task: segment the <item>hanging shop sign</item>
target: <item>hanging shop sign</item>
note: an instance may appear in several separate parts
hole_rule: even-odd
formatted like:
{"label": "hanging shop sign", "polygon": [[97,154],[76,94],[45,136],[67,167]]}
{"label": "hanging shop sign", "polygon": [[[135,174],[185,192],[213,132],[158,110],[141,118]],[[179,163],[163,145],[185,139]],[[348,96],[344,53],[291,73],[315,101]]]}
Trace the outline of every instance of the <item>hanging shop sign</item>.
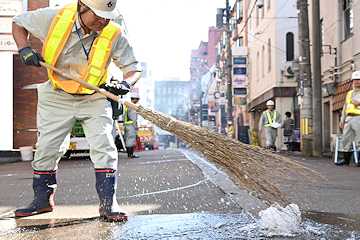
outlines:
{"label": "hanging shop sign", "polygon": [[247,95],[247,88],[233,88],[233,95]]}
{"label": "hanging shop sign", "polygon": [[233,80],[232,85],[235,86],[239,86],[239,85],[243,86],[247,86],[248,84],[248,78],[245,76],[232,76],[232,82]]}
{"label": "hanging shop sign", "polygon": [[247,58],[245,57],[233,57],[233,65],[247,65]]}
{"label": "hanging shop sign", "polygon": [[233,75],[247,75],[247,67],[233,67]]}
{"label": "hanging shop sign", "polygon": [[247,104],[247,97],[233,97],[233,105],[236,106],[246,106]]}

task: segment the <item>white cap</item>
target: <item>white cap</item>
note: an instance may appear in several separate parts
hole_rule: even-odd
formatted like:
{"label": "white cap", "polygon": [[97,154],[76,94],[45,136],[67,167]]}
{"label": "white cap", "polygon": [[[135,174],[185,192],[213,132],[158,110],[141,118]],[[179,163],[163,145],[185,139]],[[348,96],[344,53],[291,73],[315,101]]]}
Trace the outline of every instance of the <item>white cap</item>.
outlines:
{"label": "white cap", "polygon": [[355,70],[352,74],[352,78],[351,76],[352,81],[354,79],[360,79],[360,72],[358,69],[356,72]]}
{"label": "white cap", "polygon": [[120,17],[121,15],[118,8],[116,7],[117,1],[118,0],[81,0],[82,3],[86,5],[92,10],[93,10],[96,15],[103,18],[108,19],[115,19]]}
{"label": "white cap", "polygon": [[131,98],[135,98],[140,99],[139,94],[139,92],[132,92],[131,97]]}
{"label": "white cap", "polygon": [[267,106],[271,106],[270,105],[274,106],[274,104],[275,106],[274,101],[270,100],[269,99],[266,103]]}

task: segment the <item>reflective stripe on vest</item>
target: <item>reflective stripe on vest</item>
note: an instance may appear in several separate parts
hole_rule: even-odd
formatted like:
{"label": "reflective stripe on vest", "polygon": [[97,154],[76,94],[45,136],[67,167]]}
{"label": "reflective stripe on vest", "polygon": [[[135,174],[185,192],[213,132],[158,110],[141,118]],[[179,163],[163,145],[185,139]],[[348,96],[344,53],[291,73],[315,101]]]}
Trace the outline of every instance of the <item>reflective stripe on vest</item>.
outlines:
{"label": "reflective stripe on vest", "polygon": [[[119,26],[111,21],[100,33],[94,42],[89,55],[88,65],[81,79],[95,86],[99,86],[105,83],[107,79],[107,70],[105,70],[106,65],[109,58],[112,45],[112,43],[117,37],[120,34],[121,30]],[[77,3],[69,4],[60,10],[52,23],[47,37],[44,43],[43,48],[42,55],[46,63],[50,65],[55,66],[57,60],[70,34],[77,15]],[[83,87],[78,83],[72,80],[61,81],[52,70],[48,69],[48,75],[54,88],[58,88],[70,93],[83,94],[91,94],[95,91]]]}
{"label": "reflective stripe on vest", "polygon": [[124,118],[124,124],[131,124],[134,122],[130,119],[129,121],[128,114],[128,106],[125,106],[125,118],[124,116],[125,120]]}
{"label": "reflective stripe on vest", "polygon": [[230,126],[228,130],[228,135],[232,135],[233,133],[232,128],[233,130],[233,126]]}
{"label": "reflective stripe on vest", "polygon": [[345,109],[346,115],[347,115],[351,113],[351,114],[360,115],[360,109],[358,109],[355,105],[351,103],[351,100],[354,90],[350,90],[352,91],[349,91],[346,101],[346,111]]}
{"label": "reflective stripe on vest", "polygon": [[277,111],[275,110],[274,109],[274,114],[273,118],[275,119],[272,119],[269,111],[267,109],[266,112],[268,119],[269,124],[264,124],[265,127],[269,127],[271,123],[272,124],[274,122],[276,122]]}

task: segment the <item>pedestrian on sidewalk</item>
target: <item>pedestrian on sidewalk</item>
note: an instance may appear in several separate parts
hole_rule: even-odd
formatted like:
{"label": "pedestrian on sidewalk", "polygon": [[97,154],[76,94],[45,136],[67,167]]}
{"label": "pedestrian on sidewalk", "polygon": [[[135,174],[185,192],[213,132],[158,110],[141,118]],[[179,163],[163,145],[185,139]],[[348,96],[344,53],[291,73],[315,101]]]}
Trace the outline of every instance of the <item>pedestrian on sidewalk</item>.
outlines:
{"label": "pedestrian on sidewalk", "polygon": [[281,126],[283,129],[284,143],[287,145],[288,151],[292,152],[292,150],[294,139],[294,128],[295,126],[294,121],[291,117],[291,112],[287,111],[285,114],[285,118],[283,121]]}
{"label": "pedestrian on sidewalk", "polygon": [[[125,142],[128,158],[139,158],[139,156],[138,155],[134,155],[135,145],[135,141],[138,134],[138,130],[137,115],[134,109],[130,108],[127,106],[125,106],[124,122],[125,128]],[[140,97],[138,92],[133,92],[131,95],[131,101],[134,105],[135,104],[139,101]]]}
{"label": "pedestrian on sidewalk", "polygon": [[[95,86],[104,88],[116,95],[123,95],[130,91],[130,86],[134,84],[140,79],[142,70],[141,66],[134,56],[133,50],[120,26],[109,20],[120,17],[120,13],[116,5],[116,0],[82,0],[75,3],[69,4],[62,8],[46,8],[25,12],[13,18],[12,31],[22,62],[27,65],[40,67],[40,61],[44,61],[69,75],[75,76]],[[104,95],[83,87],[78,83],[68,79],[48,69],[49,80],[40,85],[38,89],[38,107],[39,111],[38,126],[40,136],[36,145],[37,150],[32,165],[34,170],[33,181],[34,198],[30,205],[15,211],[15,217],[24,217],[46,212],[52,211],[54,206],[54,196],[57,185],[57,177],[58,163],[61,157],[58,153],[59,148],[65,137],[71,130],[76,120],[80,122],[84,129],[87,140],[90,146],[90,157],[95,169],[96,187],[100,201],[99,212],[101,217],[111,220],[122,220],[127,218],[127,214],[119,207],[116,199],[118,155],[111,132],[113,127],[112,110],[110,104]],[[107,83],[107,71],[111,60],[124,72],[124,80],[118,84]],[[43,42],[41,55],[30,47],[28,40],[29,33]]]}
{"label": "pedestrian on sidewalk", "polygon": [[[346,96],[344,105],[342,110],[342,114],[339,125],[342,130],[343,128],[343,136],[342,140],[344,152],[344,159],[334,164],[341,166],[342,165],[349,165],[351,157],[354,152],[352,149],[352,143],[356,137],[359,142],[360,138],[360,79],[360,71],[358,70],[352,73],[353,89],[348,92]],[[357,164],[359,167],[360,165],[358,162]],[[360,144],[356,144],[357,146]]]}
{"label": "pedestrian on sidewalk", "polygon": [[259,125],[259,132],[261,133],[263,128],[265,129],[266,145],[267,148],[276,151],[276,147],[275,143],[277,135],[277,129],[282,121],[281,114],[276,110],[275,109],[275,105],[274,101],[270,100],[266,101],[267,110],[263,111],[263,112],[260,118]]}

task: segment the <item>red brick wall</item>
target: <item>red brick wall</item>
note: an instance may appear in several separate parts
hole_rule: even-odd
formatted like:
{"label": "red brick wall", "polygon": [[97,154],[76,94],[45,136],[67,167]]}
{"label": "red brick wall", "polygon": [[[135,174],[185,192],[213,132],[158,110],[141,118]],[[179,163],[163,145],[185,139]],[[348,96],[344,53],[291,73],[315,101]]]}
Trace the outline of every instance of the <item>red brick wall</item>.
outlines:
{"label": "red brick wall", "polygon": [[[45,67],[40,68],[24,65],[21,61],[19,54],[14,55],[14,89],[13,87],[14,95],[14,107],[13,111],[14,117],[13,125],[14,131],[14,141],[13,143],[15,150],[21,146],[35,146],[37,138],[37,131],[31,131],[31,129],[36,129],[36,120],[37,98],[37,90],[21,90],[22,87],[31,84],[44,82],[48,79]],[[49,6],[48,0],[28,0],[28,9],[29,11]],[[41,41],[31,36],[29,40],[31,47],[41,53],[42,45]]]}

